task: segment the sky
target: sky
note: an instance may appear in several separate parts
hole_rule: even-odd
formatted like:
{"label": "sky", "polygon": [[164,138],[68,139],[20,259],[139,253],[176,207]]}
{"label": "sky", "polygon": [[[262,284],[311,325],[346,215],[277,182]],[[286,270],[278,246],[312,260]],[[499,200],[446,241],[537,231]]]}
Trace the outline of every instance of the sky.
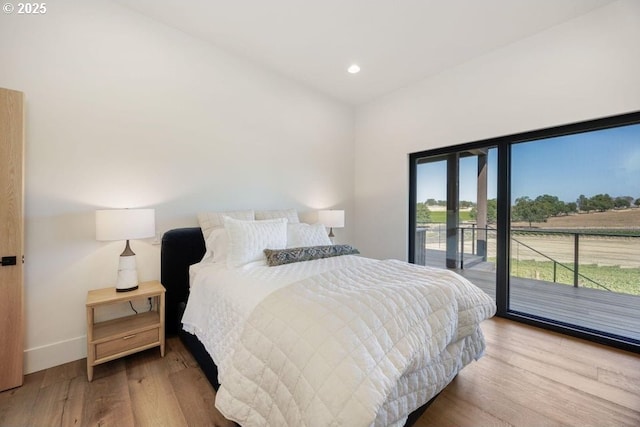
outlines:
{"label": "sky", "polygon": [[[533,199],[542,194],[550,194],[565,202],[575,201],[582,193],[588,197],[607,192],[611,197],[624,196],[631,196],[635,199],[640,197],[640,124],[552,138],[513,145],[512,152],[512,201],[521,196],[527,196]],[[417,201],[421,202],[431,198],[438,200],[446,200],[446,161],[440,161],[418,165]],[[460,200],[476,201],[476,183],[477,165],[475,156],[460,159]],[[496,179],[497,149],[490,149],[488,159],[488,169],[489,179],[488,198],[496,198]]]}

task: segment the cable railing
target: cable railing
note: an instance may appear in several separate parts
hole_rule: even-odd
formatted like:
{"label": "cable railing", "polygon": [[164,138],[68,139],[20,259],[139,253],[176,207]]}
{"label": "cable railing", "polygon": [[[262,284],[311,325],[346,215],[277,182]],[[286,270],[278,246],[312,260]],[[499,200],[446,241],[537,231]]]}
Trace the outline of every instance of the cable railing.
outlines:
{"label": "cable railing", "polygon": [[[536,230],[512,229],[511,241],[525,248],[533,254],[542,259],[551,262],[553,266],[553,282],[558,283],[559,268],[569,271],[572,275],[573,287],[580,287],[580,281],[587,282],[596,287],[613,292],[608,286],[591,277],[587,276],[580,271],[580,248],[581,236],[617,239],[623,238],[640,239],[640,234],[628,234],[597,232],[580,232],[564,230]],[[469,268],[479,263],[487,260],[486,247],[490,234],[496,234],[496,229],[489,227],[480,228],[471,223],[471,227],[457,227],[459,239],[458,257],[460,269]],[[516,237],[518,235],[534,235],[565,236],[572,237],[573,249],[573,265],[559,260],[551,255],[533,247],[528,243]],[[417,230],[416,249],[416,260],[426,259],[427,238],[426,233],[429,229],[423,228]],[[484,237],[485,245],[484,253],[477,253],[477,235],[482,232],[486,233]],[[446,227],[444,228],[445,238],[441,237],[442,227],[437,228],[438,248],[446,238]],[[471,233],[471,253],[465,251],[469,245],[466,240]],[[422,254],[420,248],[424,248]]]}
{"label": "cable railing", "polygon": [[[574,235],[574,264],[575,268],[572,268],[565,264],[547,255],[525,243],[517,239],[511,235],[511,240],[521,245],[543,257],[553,262],[553,282],[557,284],[557,267],[558,265],[568,270],[573,273],[573,287],[579,287],[579,278],[582,278],[599,287],[611,292],[613,291],[606,286],[590,278],[579,272],[579,239],[580,233],[558,233],[556,234],[570,235]],[[530,232],[529,230],[524,232]],[[544,234],[543,232],[538,234]]]}

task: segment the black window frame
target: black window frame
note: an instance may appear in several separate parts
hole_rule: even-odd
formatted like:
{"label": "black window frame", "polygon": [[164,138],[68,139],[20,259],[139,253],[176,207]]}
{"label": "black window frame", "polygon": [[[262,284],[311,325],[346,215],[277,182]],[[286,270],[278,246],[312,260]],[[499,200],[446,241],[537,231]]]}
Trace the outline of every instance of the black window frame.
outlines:
{"label": "black window frame", "polygon": [[419,160],[427,157],[434,158],[458,152],[490,147],[497,147],[497,211],[496,294],[497,316],[520,322],[633,352],[640,353],[640,341],[586,328],[509,309],[510,252],[509,254],[511,198],[511,177],[510,170],[512,145],[520,143],[636,124],[640,124],[640,111],[622,114],[503,136],[422,151],[409,154],[409,196],[408,259],[410,263],[415,263],[416,208],[417,202],[417,167]]}

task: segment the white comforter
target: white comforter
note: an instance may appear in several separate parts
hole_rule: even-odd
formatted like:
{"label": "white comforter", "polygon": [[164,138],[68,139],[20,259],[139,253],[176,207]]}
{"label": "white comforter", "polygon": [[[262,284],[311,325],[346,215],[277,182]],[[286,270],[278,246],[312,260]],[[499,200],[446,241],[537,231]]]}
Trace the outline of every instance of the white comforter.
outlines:
{"label": "white comforter", "polygon": [[[402,425],[407,415],[440,391],[462,367],[482,354],[484,343],[478,324],[496,312],[492,299],[463,278],[445,270],[430,269],[397,261],[378,261],[348,256],[275,267],[253,266],[240,271],[210,268],[217,279],[216,285],[207,286],[203,274],[197,274],[194,279],[188,308],[183,319],[186,329],[199,337],[218,365],[221,386],[216,398],[216,407],[226,416],[244,426],[335,426]],[[223,311],[211,310],[212,305],[225,307]]]}

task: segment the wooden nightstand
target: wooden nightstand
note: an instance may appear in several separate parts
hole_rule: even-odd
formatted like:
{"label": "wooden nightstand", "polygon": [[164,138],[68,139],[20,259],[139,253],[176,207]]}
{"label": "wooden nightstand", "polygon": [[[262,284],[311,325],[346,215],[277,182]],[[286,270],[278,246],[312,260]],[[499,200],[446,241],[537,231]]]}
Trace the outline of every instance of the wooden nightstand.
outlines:
{"label": "wooden nightstand", "polygon": [[[165,288],[157,281],[151,281],[140,284],[137,290],[126,292],[116,292],[115,288],[106,288],[88,291],[86,306],[87,314],[87,371],[88,381],[92,381],[94,366],[131,354],[154,347],[160,346],[161,356],[164,357],[165,349]],[[133,315],[96,323],[94,323],[94,309],[98,307],[148,297],[153,298],[153,310]]]}

